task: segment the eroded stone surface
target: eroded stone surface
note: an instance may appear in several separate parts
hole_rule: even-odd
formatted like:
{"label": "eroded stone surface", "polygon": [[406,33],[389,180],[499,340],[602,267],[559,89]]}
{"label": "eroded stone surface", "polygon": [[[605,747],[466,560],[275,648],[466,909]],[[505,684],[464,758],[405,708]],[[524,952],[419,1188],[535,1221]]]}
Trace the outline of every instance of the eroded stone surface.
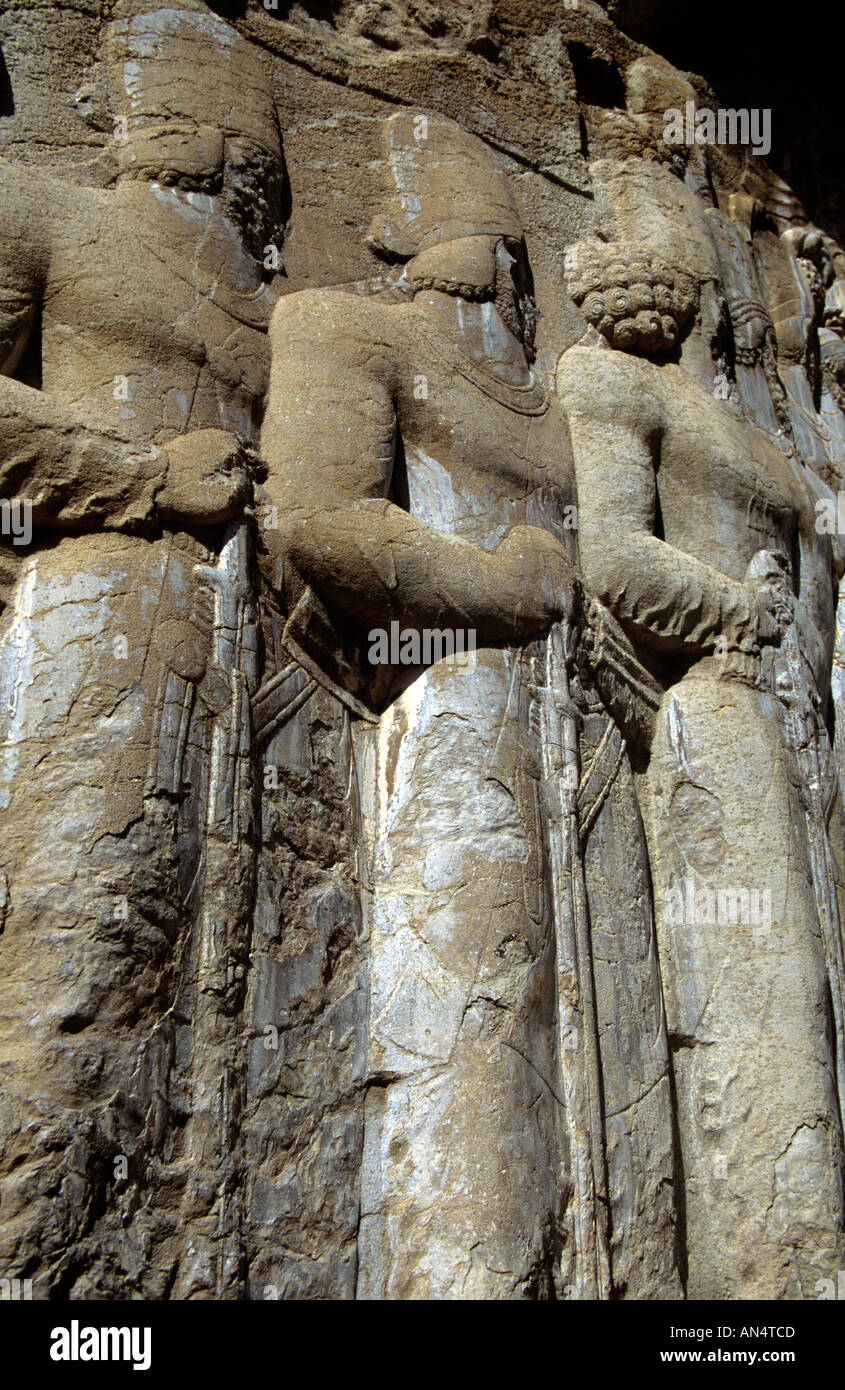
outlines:
{"label": "eroded stone surface", "polygon": [[665,141],[666,110],[718,105],[713,93],[622,32],[599,4],[338,4],[330,7],[80,0],[57,9],[22,0],[0,18],[10,89],[0,127],[0,502],[0,593],[0,1277],[32,1279],[35,1298],[807,1298],[842,1266],[845,1037],[842,632],[845,258],[761,159],[743,147]]}

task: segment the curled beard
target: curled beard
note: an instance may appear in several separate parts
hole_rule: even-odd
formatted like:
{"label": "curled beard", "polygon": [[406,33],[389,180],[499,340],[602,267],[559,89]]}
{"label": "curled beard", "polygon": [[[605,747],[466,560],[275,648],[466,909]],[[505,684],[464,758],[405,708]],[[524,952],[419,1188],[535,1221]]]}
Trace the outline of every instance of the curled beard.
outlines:
{"label": "curled beard", "polygon": [[235,158],[225,164],[221,199],[222,209],[237,228],[249,253],[259,262],[263,262],[266,246],[273,244],[281,251],[283,232],[279,219],[284,183],[284,175],[278,159],[270,153],[255,146],[246,151],[238,151]]}
{"label": "curled beard", "polygon": [[494,299],[495,306],[506,325],[522,344],[529,362],[533,362],[535,355],[534,349],[537,319],[537,307],[532,297],[526,290],[520,290],[511,275],[498,273],[496,277]]}

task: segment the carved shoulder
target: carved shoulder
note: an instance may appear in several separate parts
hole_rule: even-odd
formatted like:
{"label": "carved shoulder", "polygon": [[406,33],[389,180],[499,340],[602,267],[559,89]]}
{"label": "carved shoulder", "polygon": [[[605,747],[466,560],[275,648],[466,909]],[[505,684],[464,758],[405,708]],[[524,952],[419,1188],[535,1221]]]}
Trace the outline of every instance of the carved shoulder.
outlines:
{"label": "carved shoulder", "polygon": [[556,371],[556,389],[569,414],[649,436],[662,427],[665,413],[663,401],[665,388],[660,368],[652,363],[620,351],[574,346],[561,356]]}
{"label": "carved shoulder", "polygon": [[270,325],[270,333],[274,365],[292,357],[310,359],[310,366],[371,373],[382,378],[385,372],[392,374],[399,346],[401,327],[395,306],[336,289],[308,289],[281,298],[275,306]]}
{"label": "carved shoulder", "polygon": [[393,462],[395,414],[393,403],[397,361],[396,328],[390,307],[336,290],[310,290],[292,294],[277,303],[271,321],[271,377],[267,409],[261,435],[261,448],[271,470],[267,488],[288,511],[294,506],[324,507],[327,497],[353,499],[383,495]]}
{"label": "carved shoulder", "polygon": [[67,190],[61,182],[25,165],[0,157],[0,250],[4,260],[13,258],[21,263],[36,258],[43,262],[46,256],[49,239],[47,230],[50,222],[66,214]]}

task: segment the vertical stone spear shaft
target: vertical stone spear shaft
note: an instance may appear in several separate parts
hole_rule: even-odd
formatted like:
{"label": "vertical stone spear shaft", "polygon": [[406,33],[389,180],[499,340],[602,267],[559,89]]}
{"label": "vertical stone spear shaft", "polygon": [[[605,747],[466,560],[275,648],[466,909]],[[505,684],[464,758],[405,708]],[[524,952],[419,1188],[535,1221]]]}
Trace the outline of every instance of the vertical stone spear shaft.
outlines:
{"label": "vertical stone spear shaft", "polygon": [[206,803],[201,894],[195,962],[196,989],[192,1036],[192,1104],[188,1150],[190,1169],[184,1214],[187,1228],[179,1284],[179,1297],[195,1292],[224,1299],[242,1293],[244,1275],[240,1231],[240,1174],[237,1157],[245,1048],[240,1018],[244,995],[254,891],[257,811],[250,698],[258,682],[258,618],[250,571],[250,525],[245,519],[230,527],[216,567],[196,566],[199,577],[213,589],[215,610],[212,674],[220,688],[229,692],[214,720]]}
{"label": "vertical stone spear shaft", "polygon": [[578,809],[579,761],[578,716],[570,695],[569,668],[574,631],[570,622],[554,624],[546,643],[544,687],[541,706],[546,818],[552,881],[557,969],[558,1049],[562,1094],[568,1113],[575,1204],[576,1288],[578,1297],[605,1299],[611,1295],[611,1279],[608,1228],[608,1195],[598,1023],[594,985],[588,904],[581,856]]}

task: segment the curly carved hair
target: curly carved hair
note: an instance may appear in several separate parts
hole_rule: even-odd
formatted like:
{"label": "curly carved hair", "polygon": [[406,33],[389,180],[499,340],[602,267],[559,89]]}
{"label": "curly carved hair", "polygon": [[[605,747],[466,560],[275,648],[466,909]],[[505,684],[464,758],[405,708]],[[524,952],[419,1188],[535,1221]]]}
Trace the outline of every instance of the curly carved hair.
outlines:
{"label": "curly carved hair", "polygon": [[658,353],[670,351],[677,343],[680,330],[696,310],[697,294],[694,281],[645,249],[636,255],[613,243],[590,241],[570,246],[564,259],[568,291],[587,319],[614,347],[630,352]]}

